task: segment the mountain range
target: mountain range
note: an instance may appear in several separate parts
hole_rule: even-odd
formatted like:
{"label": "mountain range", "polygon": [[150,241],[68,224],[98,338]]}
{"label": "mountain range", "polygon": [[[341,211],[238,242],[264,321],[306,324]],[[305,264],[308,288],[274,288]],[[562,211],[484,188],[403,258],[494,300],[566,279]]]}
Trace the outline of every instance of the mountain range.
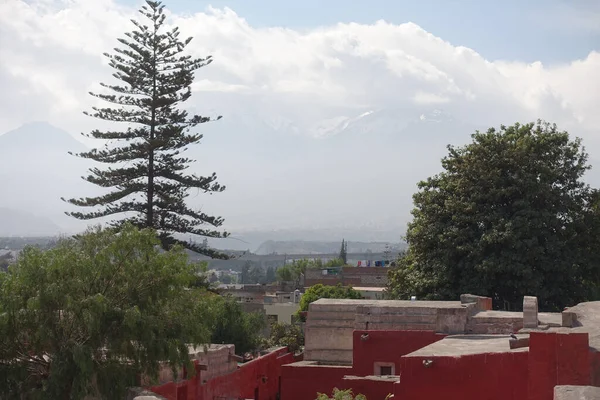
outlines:
{"label": "mountain range", "polygon": [[[205,135],[200,145],[191,146],[185,154],[195,160],[189,171],[204,175],[216,172],[226,191],[211,196],[192,191],[189,204],[209,214],[222,215],[226,221],[224,228],[233,234],[229,239],[209,241],[213,247],[237,250],[254,250],[267,241],[318,241],[338,243],[344,238],[351,242],[398,243],[410,218],[410,211],[417,182],[441,171],[440,160],[447,153],[446,144],[460,145],[469,141],[472,132],[486,128],[458,120],[443,110],[432,108],[416,114],[400,109],[360,110],[340,110],[337,114],[310,118],[294,118],[275,113],[269,114],[238,108],[226,114],[222,120],[201,125],[198,130]],[[83,151],[97,143],[76,140],[74,136],[45,122],[28,123],[0,136],[0,185],[3,189],[0,199],[0,234],[26,235],[79,232],[87,225],[63,214],[71,208],[60,198],[92,196],[103,192],[80,178],[93,163],[68,154]]]}

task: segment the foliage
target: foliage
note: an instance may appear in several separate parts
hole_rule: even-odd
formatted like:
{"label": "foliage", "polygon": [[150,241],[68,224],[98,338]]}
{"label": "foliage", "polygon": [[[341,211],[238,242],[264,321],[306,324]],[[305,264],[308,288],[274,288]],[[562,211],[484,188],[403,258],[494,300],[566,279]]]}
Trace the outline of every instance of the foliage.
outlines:
{"label": "foliage", "polygon": [[390,271],[389,291],[396,298],[409,298],[412,294],[424,299],[456,299],[462,293],[471,293],[493,297],[496,308],[520,308],[523,296],[535,294],[543,310],[559,309],[587,299],[599,280],[600,230],[597,192],[584,183],[582,177],[589,168],[585,151],[579,139],[571,140],[568,133],[559,131],[555,125],[539,122],[535,124],[516,125],[474,134],[472,143],[458,148],[448,146],[448,155],[442,160],[443,172],[419,183],[419,190],[414,196],[413,220],[409,225],[407,234],[408,250],[398,261],[399,268]]}
{"label": "foliage", "polygon": [[244,311],[241,304],[236,301],[233,297],[229,296],[224,297],[215,295],[211,296],[209,304],[207,306],[211,316],[211,323],[212,333],[211,342],[217,344],[234,344],[236,349],[236,353],[241,354],[255,350],[259,347],[262,329],[266,326],[265,315],[257,312],[248,313]]}
{"label": "foliage", "polygon": [[243,266],[242,268],[241,275],[241,283],[244,284],[248,284],[250,279],[250,270],[252,266],[252,265],[251,261],[246,261]]}
{"label": "foliage", "polygon": [[272,347],[287,346],[290,352],[294,352],[295,353],[300,352],[304,345],[304,336],[302,330],[298,325],[283,323],[273,323],[270,328],[270,334],[265,347]]}
{"label": "foliage", "polygon": [[223,220],[188,207],[184,202],[192,189],[208,193],[221,192],[226,188],[216,182],[216,175],[200,176],[184,173],[194,160],[181,155],[190,146],[200,142],[202,136],[189,130],[212,119],[198,115],[190,116],[179,107],[190,98],[195,71],[209,64],[213,58],[193,58],[183,53],[192,38],[180,41],[178,28],[167,31],[164,25],[166,16],[160,2],[147,0],[140,10],[145,22],[132,21],[135,26],[134,30],[125,34],[128,38],[118,40],[123,47],[115,49],[116,54],[105,54],[111,67],[116,70],[113,76],[123,82],[119,85],[102,84],[101,86],[117,94],[91,94],[95,97],[118,106],[102,108],[93,107],[93,112],[85,114],[102,120],[126,123],[129,128],[119,131],[105,131],[95,130],[86,136],[101,140],[103,144],[108,140],[117,144],[77,154],[76,156],[115,166],[104,169],[93,168],[84,180],[112,191],[96,197],[65,200],[74,205],[95,209],[87,212],[66,213],[80,220],[87,220],[126,214],[126,218],[114,220],[109,224],[120,229],[126,220],[139,227],[151,227],[157,231],[163,248],[167,249],[177,244],[199,253],[217,258],[228,257],[204,245],[178,239],[175,235],[190,234],[216,238],[226,238],[227,234],[214,229],[222,226]]}
{"label": "foliage", "polygon": [[313,268],[317,269],[322,267],[322,263],[321,259],[315,260],[301,259],[303,260],[294,260],[291,264],[287,264],[277,269],[276,272],[277,279],[281,282],[294,282],[296,287],[300,288],[301,284],[300,283],[307,269]]}
{"label": "foliage", "polygon": [[29,398],[82,399],[87,393],[110,399],[121,398],[126,387],[138,384],[136,377],[141,374],[154,379],[163,361],[175,368],[189,364],[187,344],[205,344],[211,336],[205,322],[207,315],[203,306],[205,292],[187,289],[195,277],[196,267],[190,264],[184,250],[177,247],[167,252],[161,252],[156,234],[150,230],[139,230],[126,223],[118,234],[98,228],[89,231],[75,239],[63,240],[52,250],[27,247],[8,272],[0,275],[0,382],[0,398]]}
{"label": "foliage", "polygon": [[281,282],[286,282],[295,281],[296,279],[295,272],[291,266],[289,265],[284,265],[276,270],[276,276],[278,281]]}
{"label": "foliage", "polygon": [[272,283],[276,281],[277,279],[276,275],[275,268],[271,266],[269,266],[266,271],[265,283]]}
{"label": "foliage", "polygon": [[343,263],[343,265],[347,263],[347,243],[343,238],[342,242],[339,257],[340,261],[341,259]]}
{"label": "foliage", "polygon": [[1,255],[0,256],[0,271],[6,271],[8,268],[9,264],[13,261],[13,257],[11,253],[9,251],[8,253]]}
{"label": "foliage", "polygon": [[347,265],[343,258],[339,257],[341,258],[335,258],[327,261],[322,267],[323,268],[334,268],[341,267]]}
{"label": "foliage", "polygon": [[340,284],[333,286],[329,286],[321,284],[311,286],[302,296],[300,302],[300,311],[308,311],[309,304],[321,298],[340,299],[361,299],[362,297],[360,293],[349,286],[344,287]]}
{"label": "foliage", "polygon": [[318,393],[316,400],[368,400],[365,396],[361,394],[354,396],[353,391],[350,389],[344,390],[340,390],[334,387],[332,397],[328,395],[323,393]]}

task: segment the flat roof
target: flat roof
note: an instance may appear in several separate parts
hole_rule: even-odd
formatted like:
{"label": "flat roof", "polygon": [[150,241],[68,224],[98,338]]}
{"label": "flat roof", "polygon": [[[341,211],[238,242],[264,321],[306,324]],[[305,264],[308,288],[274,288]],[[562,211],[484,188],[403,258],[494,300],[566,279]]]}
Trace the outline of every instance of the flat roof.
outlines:
{"label": "flat roof", "polygon": [[[406,357],[462,356],[479,354],[494,353],[521,352],[528,351],[528,347],[514,349],[510,349],[509,341],[511,335],[455,335],[448,336],[441,340],[420,349],[405,356]],[[527,338],[529,334],[518,334],[517,337],[522,338]]]}
{"label": "flat roof", "polygon": [[354,290],[361,291],[373,291],[382,292],[386,290],[386,288],[384,287],[366,287],[354,286],[352,287]]}
{"label": "flat roof", "polygon": [[310,304],[331,305],[354,305],[358,306],[363,305],[368,306],[370,305],[380,307],[401,307],[432,308],[462,308],[466,306],[459,301],[422,301],[418,300],[414,301],[406,300],[382,300],[360,299],[334,299],[322,298]]}

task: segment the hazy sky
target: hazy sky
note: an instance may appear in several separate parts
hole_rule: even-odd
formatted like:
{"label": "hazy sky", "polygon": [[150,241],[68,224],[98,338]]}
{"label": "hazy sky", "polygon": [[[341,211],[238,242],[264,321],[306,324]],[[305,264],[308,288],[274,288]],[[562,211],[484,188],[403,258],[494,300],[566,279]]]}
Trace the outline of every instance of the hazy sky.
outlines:
{"label": "hazy sky", "polygon": [[[213,54],[215,62],[197,73],[193,96],[188,105],[195,111],[226,116],[232,125],[222,125],[220,130],[239,128],[221,141],[211,139],[212,128],[205,129],[207,146],[215,153],[207,157],[232,191],[211,202],[237,226],[274,225],[288,214],[302,214],[294,223],[310,225],[334,213],[339,221],[362,210],[376,210],[378,222],[390,217],[403,223],[407,220],[413,184],[432,170],[419,170],[419,161],[438,162],[440,152],[407,155],[405,164],[398,160],[397,171],[366,171],[364,165],[348,164],[360,181],[375,181],[368,189],[347,188],[336,196],[321,196],[329,178],[310,187],[303,183],[309,173],[313,183],[323,169],[333,169],[359,154],[345,154],[338,159],[308,163],[311,156],[294,154],[298,135],[309,138],[326,134],[343,135],[347,122],[371,111],[396,110],[369,122],[370,131],[394,130],[398,119],[410,120],[439,108],[461,121],[478,127],[545,118],[584,138],[593,157],[600,125],[600,1],[588,0],[477,1],[473,0],[370,1],[314,0],[293,1],[271,0],[240,0],[222,1],[174,0],[165,3],[172,13],[168,22],[178,25],[184,34],[194,36],[188,50],[195,55]],[[116,38],[132,28],[129,20],[142,2],[129,0],[0,0],[0,134],[32,120],[44,120],[73,134],[98,126],[80,112],[97,103],[86,92],[100,89],[98,82],[110,80],[111,71],[102,55],[117,45]],[[220,151],[229,143],[260,142],[260,133],[269,129],[280,133],[275,142],[269,136],[263,145],[278,153],[276,162],[267,163],[261,154],[245,155],[241,150],[221,165],[214,165],[228,157]],[[406,186],[398,186],[383,201],[370,200],[357,192],[397,186],[392,182],[399,175]],[[242,195],[259,204],[251,209],[236,208]],[[248,184],[254,167],[263,179]],[[408,130],[402,140],[425,142],[429,139],[411,137]],[[311,189],[321,194],[318,201],[305,196]],[[258,194],[271,184],[270,198]],[[291,181],[295,189],[287,191],[281,186]]]}

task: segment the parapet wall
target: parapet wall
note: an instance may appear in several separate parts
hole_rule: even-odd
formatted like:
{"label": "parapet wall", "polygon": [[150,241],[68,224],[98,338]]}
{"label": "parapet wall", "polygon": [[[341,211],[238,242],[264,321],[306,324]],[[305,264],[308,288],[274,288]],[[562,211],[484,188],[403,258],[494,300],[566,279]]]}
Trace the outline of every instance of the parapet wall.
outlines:
{"label": "parapet wall", "polygon": [[308,318],[305,329],[305,360],[329,364],[352,365],[353,343],[353,330],[382,330],[427,331],[448,334],[464,333],[468,317],[475,305],[471,303],[462,305],[459,301],[451,302],[444,302],[385,300],[320,299],[309,306]]}

